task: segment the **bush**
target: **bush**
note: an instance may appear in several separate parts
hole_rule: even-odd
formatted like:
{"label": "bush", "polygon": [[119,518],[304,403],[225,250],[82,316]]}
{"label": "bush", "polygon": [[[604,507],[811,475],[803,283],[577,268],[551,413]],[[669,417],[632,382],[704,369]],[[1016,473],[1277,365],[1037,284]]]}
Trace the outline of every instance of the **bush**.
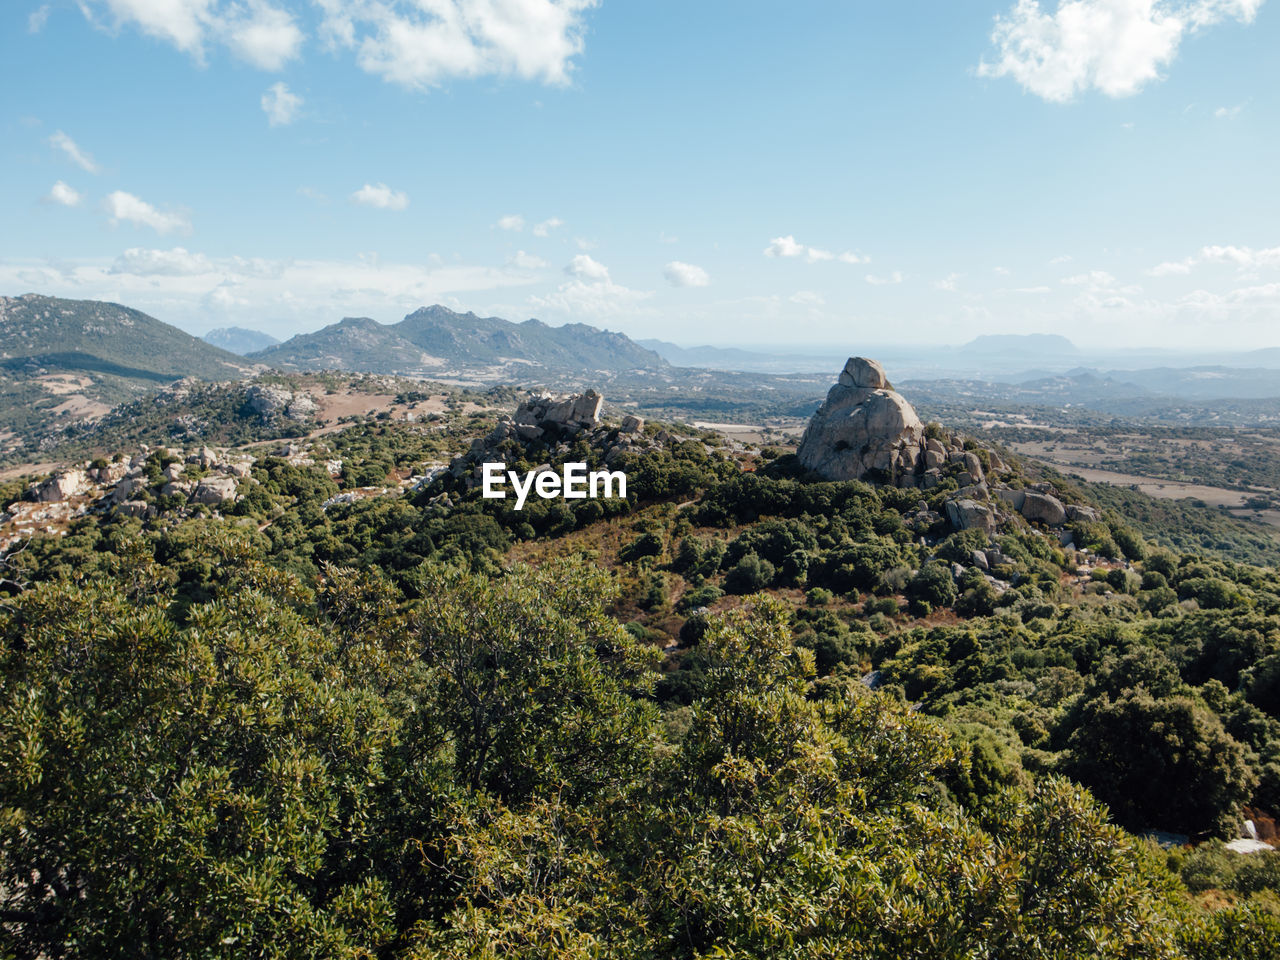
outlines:
{"label": "bush", "polygon": [[677,601],[676,609],[682,613],[702,607],[709,607],[724,595],[724,591],[713,585],[704,585],[704,586],[688,591]]}
{"label": "bush", "polygon": [[724,589],[731,594],[748,594],[764,589],[773,581],[776,571],[772,564],[753,553],[748,553],[724,577]]}
{"label": "bush", "polygon": [[931,562],[923,565],[907,584],[906,591],[908,599],[917,604],[928,604],[934,607],[943,607],[953,605],[957,596],[957,587],[949,567],[941,563]]}

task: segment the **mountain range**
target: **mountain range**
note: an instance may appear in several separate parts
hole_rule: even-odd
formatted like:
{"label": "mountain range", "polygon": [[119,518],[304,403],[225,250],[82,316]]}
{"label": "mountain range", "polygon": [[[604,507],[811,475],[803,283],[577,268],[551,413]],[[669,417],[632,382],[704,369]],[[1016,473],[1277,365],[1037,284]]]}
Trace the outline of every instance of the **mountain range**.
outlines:
{"label": "mountain range", "polygon": [[412,312],[397,324],[384,325],[368,318],[350,318],[253,353],[249,358],[282,370],[336,369],[377,373],[435,376],[450,375],[482,375],[490,379],[510,372],[525,378],[547,372],[585,374],[597,371],[659,370],[669,366],[663,358],[621,334],[578,323],[553,327],[533,318],[517,324],[497,317],[479,317],[474,313],[459,313],[437,304]]}

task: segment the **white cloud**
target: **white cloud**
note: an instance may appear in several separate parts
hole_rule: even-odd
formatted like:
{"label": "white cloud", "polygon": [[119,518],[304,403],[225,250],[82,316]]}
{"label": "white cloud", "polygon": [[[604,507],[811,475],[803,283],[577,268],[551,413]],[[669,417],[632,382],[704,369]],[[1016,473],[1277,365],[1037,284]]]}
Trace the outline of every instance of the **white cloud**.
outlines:
{"label": "white cloud", "polygon": [[795,257],[803,255],[806,248],[795,240],[794,236],[775,237],[764,251],[767,256],[786,258]]}
{"label": "white cloud", "polygon": [[933,282],[934,288],[942,291],[951,292],[956,292],[958,288],[958,281],[965,275],[958,273],[951,273],[946,277]]}
{"label": "white cloud", "polygon": [[548,237],[552,231],[564,225],[564,221],[557,217],[553,217],[539,223],[532,228],[532,233],[536,236],[542,238]]}
{"label": "white cloud", "polygon": [[507,75],[558,85],[567,83],[573,68],[572,59],[583,50],[584,12],[598,5],[599,0],[316,0],[324,14],[320,32],[332,47],[354,49],[359,67],[388,81],[414,89],[428,89],[454,78]]}
{"label": "white cloud", "polygon": [[395,191],[382,182],[375,185],[366,184],[351,195],[351,199],[355,202],[376,208],[397,211],[401,211],[407,208],[409,201],[408,195],[401,191]]}
{"label": "white cloud", "polygon": [[512,266],[521,269],[527,270],[542,269],[550,265],[543,259],[535,255],[527,253],[522,250],[518,250],[515,255],[509,258],[507,262],[508,266]]}
{"label": "white cloud", "polygon": [[665,231],[661,231],[659,235],[659,242],[666,244],[674,244],[678,242],[678,236],[668,235]]}
{"label": "white cloud", "polygon": [[767,256],[777,258],[790,258],[803,257],[810,263],[837,260],[844,263],[857,264],[868,262],[868,259],[849,251],[838,254],[824,249],[799,244],[792,235],[773,238],[763,252]]}
{"label": "white cloud", "polygon": [[[219,26],[224,40],[236,56],[254,66],[267,71],[279,71],[291,60],[298,56],[302,46],[303,34],[289,13],[259,0],[250,0],[248,8],[239,16],[232,15]],[[238,10],[235,5],[229,10]]]}
{"label": "white cloud", "polygon": [[180,246],[169,250],[134,248],[127,249],[115,259],[108,271],[113,274],[144,276],[164,276],[173,277],[202,275],[215,272],[215,267],[204,254],[192,253]]}
{"label": "white cloud", "polygon": [[1215,110],[1214,116],[1219,119],[1233,119],[1239,116],[1244,108],[1244,103],[1230,107],[1220,107]]}
{"label": "white cloud", "polygon": [[899,271],[895,271],[887,275],[876,275],[868,274],[865,279],[868,284],[879,286],[901,284],[904,279],[904,275]]}
{"label": "white cloud", "polygon": [[575,256],[565,268],[565,273],[581,280],[609,280],[609,273],[605,266],[586,254],[580,254]]}
{"label": "white cloud", "polygon": [[633,290],[612,281],[607,267],[585,254],[577,254],[563,270],[571,279],[546,295],[530,297],[528,302],[537,310],[546,310],[567,315],[583,315],[591,317],[610,316],[631,311],[642,301],[652,296],[652,292]]}
{"label": "white cloud", "polygon": [[289,125],[294,121],[303,102],[303,98],[291,92],[285,82],[276,82],[262,96],[260,102],[262,110],[266,113],[270,126]]}
{"label": "white cloud", "polygon": [[30,34],[37,34],[42,30],[48,19],[51,9],[47,2],[31,12],[28,16],[28,30]]}
{"label": "white cloud", "polygon": [[1064,254],[1054,257],[1047,262],[1051,265],[1060,265],[1072,262],[1073,256]]}
{"label": "white cloud", "polygon": [[156,207],[132,194],[117,190],[108,195],[105,202],[106,209],[113,223],[127,222],[140,226],[147,226],[162,234],[177,231],[187,232],[191,229],[189,219],[178,213],[160,211]]}
{"label": "white cloud", "polygon": [[60,179],[51,188],[48,198],[52,201],[65,206],[78,206],[83,200],[83,195]]}
{"label": "white cloud", "polygon": [[322,192],[308,185],[303,185],[298,187],[297,192],[299,195],[319,203],[327,203],[329,198]]}
{"label": "white cloud", "polygon": [[498,227],[507,231],[517,232],[522,231],[525,225],[525,221],[523,216],[516,214],[501,217],[497,222]]}
{"label": "white cloud", "polygon": [[1243,271],[1280,268],[1280,247],[1257,249],[1245,246],[1225,245],[1210,245],[1201,248],[1197,253],[1180,261],[1173,261],[1161,263],[1147,271],[1149,275],[1157,277],[1188,274],[1196,267],[1203,264],[1221,264],[1234,266]]}
{"label": "white cloud", "polygon": [[1067,285],[1108,287],[1116,285],[1116,277],[1105,271],[1096,270],[1064,278],[1060,282]]}
{"label": "white cloud", "polygon": [[100,172],[100,168],[93,158],[79,147],[72,138],[59,129],[49,139],[49,143],[60,150],[75,164],[91,174],[96,174]]}
{"label": "white cloud", "polygon": [[1181,262],[1164,262],[1148,270],[1147,272],[1150,276],[1159,277],[1190,274],[1194,262],[1189,259]]}
{"label": "white cloud", "polygon": [[524,287],[535,281],[531,275],[502,267],[385,262],[373,256],[349,260],[266,260],[236,256],[215,258],[181,248],[154,250],[135,248],[113,259],[50,263],[39,261],[0,261],[0,289],[26,289],[79,299],[100,299],[127,304],[188,329],[207,329],[210,308],[253,309],[256,315],[280,318],[272,332],[284,336],[350,315],[396,319],[421,306],[446,300],[451,294]]}
{"label": "white cloud", "polygon": [[304,36],[291,13],[264,0],[80,0],[80,9],[90,21],[96,23],[96,12],[103,9],[110,14],[116,28],[130,24],[148,35],[169,43],[203,64],[207,45],[213,42],[222,43],[237,57],[260,69],[275,71],[299,55]]}
{"label": "white cloud", "polygon": [[662,274],[673,287],[705,287],[709,285],[710,279],[706,270],[698,266],[678,261],[673,261],[666,264]]}
{"label": "white cloud", "polygon": [[821,295],[812,291],[803,290],[795,293],[788,300],[799,305],[817,308],[825,305],[826,301]]}
{"label": "white cloud", "polygon": [[1008,13],[997,17],[991,40],[999,51],[995,62],[980,62],[978,75],[988,77],[1011,77],[1026,90],[1049,101],[1066,102],[1093,88],[1113,98],[1134,95],[1146,84],[1159,78],[1161,69],[1173,61],[1184,35],[1230,18],[1250,23],[1264,0],[1058,0],[1056,11],[1047,14],[1038,0],[1018,0]]}

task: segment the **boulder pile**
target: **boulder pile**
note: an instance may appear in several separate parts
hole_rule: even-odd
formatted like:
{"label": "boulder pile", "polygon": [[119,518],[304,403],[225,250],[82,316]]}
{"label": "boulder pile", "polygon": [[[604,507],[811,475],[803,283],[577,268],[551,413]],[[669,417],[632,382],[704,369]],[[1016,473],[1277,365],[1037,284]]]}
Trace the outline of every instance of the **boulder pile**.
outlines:
{"label": "boulder pile", "polygon": [[645,434],[643,417],[626,415],[619,426],[603,423],[600,418],[604,397],[593,389],[583,393],[564,396],[538,395],[522,402],[513,416],[501,418],[495,428],[485,437],[475,439],[467,453],[454,459],[448,470],[449,475],[464,482],[468,490],[480,485],[483,463],[490,462],[506,462],[512,440],[524,447],[537,443],[546,444],[548,461],[563,459],[573,443],[583,439],[592,447],[602,451],[604,463],[611,466],[626,452],[663,448],[672,438],[664,430],[651,437]]}

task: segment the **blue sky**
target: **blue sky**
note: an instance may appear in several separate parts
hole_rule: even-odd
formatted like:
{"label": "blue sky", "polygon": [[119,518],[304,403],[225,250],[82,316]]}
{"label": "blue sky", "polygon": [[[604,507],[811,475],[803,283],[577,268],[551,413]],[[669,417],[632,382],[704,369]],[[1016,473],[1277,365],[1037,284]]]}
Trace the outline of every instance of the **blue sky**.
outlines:
{"label": "blue sky", "polygon": [[549,0],[8,0],[0,18],[0,295],[33,292],[122,301],[196,333],[232,323],[285,336],[358,314],[389,322],[431,301],[517,320],[576,321],[684,343],[961,343],[980,333],[1063,332],[1084,346],[1280,346],[1280,6],[1260,0],[921,0],[895,3]]}

